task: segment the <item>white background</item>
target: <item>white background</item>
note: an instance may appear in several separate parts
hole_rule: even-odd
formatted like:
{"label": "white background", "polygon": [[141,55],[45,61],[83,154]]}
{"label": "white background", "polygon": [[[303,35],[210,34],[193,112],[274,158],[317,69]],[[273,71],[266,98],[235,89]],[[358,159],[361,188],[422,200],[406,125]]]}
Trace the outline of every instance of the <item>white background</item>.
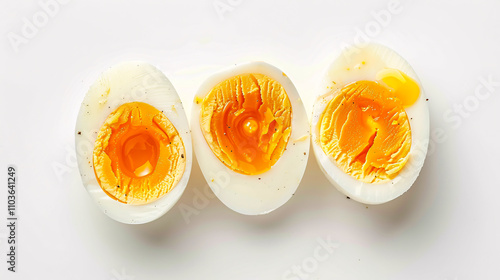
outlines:
{"label": "white background", "polygon": [[[497,176],[500,171],[500,86],[494,87],[490,95],[482,100],[473,96],[482,78],[500,81],[500,3],[492,1],[449,1],[401,1],[399,10],[382,24],[376,22],[376,15],[387,9],[389,1],[248,1],[227,0],[213,1],[72,1],[62,5],[43,23],[43,9],[38,1],[2,0],[0,6],[0,167],[0,209],[2,220],[0,228],[0,279],[112,279],[116,280],[171,279],[299,279],[297,275],[285,274],[295,265],[307,270],[307,279],[499,279],[500,243],[500,184]],[[79,106],[87,89],[100,72],[122,60],[139,59],[148,61],[163,70],[178,90],[189,117],[194,94],[201,82],[215,71],[241,61],[264,60],[282,69],[294,82],[309,113],[323,72],[345,44],[352,44],[356,35],[368,28],[370,39],[391,47],[408,60],[420,77],[429,100],[431,131],[440,135],[431,137],[431,150],[418,180],[405,195],[387,204],[367,207],[343,196],[329,184],[311,154],[304,178],[293,198],[281,208],[265,216],[243,216],[228,209],[216,198],[186,222],[179,209],[180,203],[193,207],[194,191],[207,189],[198,165],[194,164],[191,180],[180,202],[159,220],[145,225],[126,225],[113,221],[100,211],[82,186],[74,159],[74,127]],[[18,273],[6,272],[6,168],[9,163],[18,167]],[[334,252],[321,261],[314,260],[319,239],[329,238],[339,245]],[[457,122],[448,121],[444,115],[465,104],[467,109]],[[22,32],[26,20],[32,23],[34,15],[40,28],[26,38]],[[13,34],[24,37],[21,43],[11,44]],[[225,5],[231,9],[218,12],[214,5]]]}

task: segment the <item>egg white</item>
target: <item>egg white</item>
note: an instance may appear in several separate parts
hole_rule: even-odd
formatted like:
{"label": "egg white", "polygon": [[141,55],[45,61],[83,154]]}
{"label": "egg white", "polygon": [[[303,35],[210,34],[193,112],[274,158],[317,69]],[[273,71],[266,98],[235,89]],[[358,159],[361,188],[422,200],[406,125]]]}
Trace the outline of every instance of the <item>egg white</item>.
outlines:
{"label": "egg white", "polygon": [[[405,59],[389,48],[378,44],[371,43],[361,47],[353,46],[345,50],[329,67],[319,89],[319,95],[315,101],[311,122],[311,134],[313,150],[321,169],[332,184],[345,195],[359,202],[367,204],[380,204],[393,200],[407,191],[418,177],[426,156],[429,139],[429,113],[425,95],[422,85],[415,72]],[[377,72],[385,68],[398,69],[416,81],[420,88],[420,95],[416,102],[405,109],[410,123],[412,141],[408,161],[397,176],[389,182],[377,184],[364,183],[345,173],[337,165],[334,158],[325,154],[321,147],[318,122],[329,101],[338,95],[340,89],[353,82],[364,80],[375,81]]]}
{"label": "egg white", "polygon": [[[152,221],[162,216],[176,203],[184,191],[190,175],[192,163],[192,142],[188,122],[180,99],[175,89],[166,76],[157,68],[147,63],[138,61],[139,62],[125,62],[112,67],[101,75],[90,88],[83,100],[77,119],[75,137],[78,164],[83,183],[87,191],[103,212],[116,221],[129,224],[140,224]],[[101,188],[94,174],[92,158],[95,140],[102,125],[110,113],[123,104],[136,101],[149,104],[162,111],[175,127],[184,144],[186,163],[183,175],[174,188],[162,197],[150,203],[143,205],[128,205],[117,201],[108,196]]]}
{"label": "egg white", "polygon": [[193,104],[191,123],[192,134],[196,156],[202,172],[211,189],[226,206],[239,213],[249,215],[256,215],[269,213],[287,202],[295,192],[303,176],[307,163],[310,143],[309,130],[306,111],[298,93],[291,80],[279,69],[264,62],[252,62],[233,67],[215,74],[207,79],[200,87],[194,99],[202,99],[219,83],[234,76],[247,73],[258,73],[263,74],[277,81],[284,87],[292,106],[291,134],[285,150],[281,157],[269,171],[256,175],[246,175],[235,172],[223,164],[213,153],[205,139],[200,127],[200,120],[201,102]]}

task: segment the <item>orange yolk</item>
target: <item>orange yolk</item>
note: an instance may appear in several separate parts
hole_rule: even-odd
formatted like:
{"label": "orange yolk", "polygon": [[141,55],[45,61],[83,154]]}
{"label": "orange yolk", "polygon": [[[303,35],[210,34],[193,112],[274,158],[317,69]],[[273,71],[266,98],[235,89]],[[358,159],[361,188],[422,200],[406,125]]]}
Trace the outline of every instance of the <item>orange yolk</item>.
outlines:
{"label": "orange yolk", "polygon": [[382,183],[394,178],[407,162],[411,145],[411,131],[409,121],[401,100],[390,90],[376,82],[368,81],[360,81],[348,85],[341,89],[339,94],[329,102],[321,117],[319,124],[320,134],[320,143],[324,152],[334,158],[338,166],[346,173],[361,181],[369,183]]}
{"label": "orange yolk", "polygon": [[110,114],[101,128],[95,143],[93,158],[94,171],[101,188],[112,198],[121,202],[131,204],[145,204],[159,198],[171,190],[181,178],[185,168],[184,145],[176,129],[164,114],[152,106],[145,103],[134,102],[123,104]]}
{"label": "orange yolk", "polygon": [[150,174],[154,171],[159,156],[158,152],[159,148],[159,144],[144,128],[136,129],[132,128],[127,131],[127,136],[123,137],[125,140],[122,145],[121,151],[118,155],[119,164],[123,166],[123,170],[133,177],[143,177]]}
{"label": "orange yolk", "polygon": [[202,101],[200,119],[201,130],[209,146],[218,159],[235,172],[250,175],[256,175],[267,171],[274,165],[284,152],[291,133],[292,108],[287,94],[280,83],[262,74],[242,74],[223,81],[213,88]]}

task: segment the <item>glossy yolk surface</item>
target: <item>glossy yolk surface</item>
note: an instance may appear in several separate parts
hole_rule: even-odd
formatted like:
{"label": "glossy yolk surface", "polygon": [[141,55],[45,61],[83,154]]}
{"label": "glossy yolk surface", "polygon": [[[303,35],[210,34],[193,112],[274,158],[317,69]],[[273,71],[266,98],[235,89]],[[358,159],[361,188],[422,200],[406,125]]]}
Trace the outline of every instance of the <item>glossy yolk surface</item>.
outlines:
{"label": "glossy yolk surface", "polygon": [[417,83],[411,78],[404,73],[396,69],[387,68],[377,73],[377,80],[379,80],[386,84],[389,88],[389,89],[393,94],[393,96],[399,99],[404,107],[408,107],[414,104],[417,100],[420,95],[420,89]]}
{"label": "glossy yolk surface", "polygon": [[200,119],[201,130],[209,146],[218,159],[234,171],[244,174],[253,175],[262,173],[270,169],[282,155],[285,149],[291,133],[292,108],[287,94],[280,83],[262,74],[242,74],[223,81],[213,88],[202,101]]}
{"label": "glossy yolk surface", "polygon": [[324,152],[334,158],[338,166],[346,173],[361,181],[369,183],[382,183],[395,177],[408,160],[411,143],[411,131],[409,121],[400,99],[396,97],[389,89],[373,81],[360,81],[348,85],[341,89],[339,94],[329,102],[320,120],[320,143]]}
{"label": "glossy yolk surface", "polygon": [[141,102],[124,103],[109,115],[100,130],[96,140],[93,155],[93,164],[96,177],[102,189],[112,198],[121,202],[131,204],[145,204],[159,198],[171,190],[181,178],[185,168],[184,145],[176,129],[164,114],[152,106]]}

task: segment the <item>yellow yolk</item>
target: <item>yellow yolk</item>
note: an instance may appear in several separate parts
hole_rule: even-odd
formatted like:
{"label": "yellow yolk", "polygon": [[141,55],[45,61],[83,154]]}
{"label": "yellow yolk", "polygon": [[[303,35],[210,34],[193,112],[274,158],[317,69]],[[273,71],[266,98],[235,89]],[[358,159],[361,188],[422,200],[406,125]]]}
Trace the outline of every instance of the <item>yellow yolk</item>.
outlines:
{"label": "yellow yolk", "polygon": [[404,73],[396,69],[385,69],[377,73],[377,80],[383,81],[391,90],[393,92],[393,96],[399,99],[402,103],[404,107],[412,106],[417,100],[420,94],[420,89],[416,81],[415,81]]}
{"label": "yellow yolk", "polygon": [[284,152],[291,133],[292,108],[287,93],[280,83],[262,74],[242,74],[223,81],[213,88],[202,101],[200,119],[201,130],[209,146],[218,159],[235,172],[251,175],[259,174],[267,171],[274,165]]}
{"label": "yellow yolk", "polygon": [[369,183],[382,183],[395,177],[407,162],[411,145],[411,131],[409,122],[401,100],[385,87],[375,82],[369,81],[360,81],[348,85],[341,89],[339,94],[329,102],[321,117],[319,124],[320,134],[320,143],[324,152],[334,158],[338,166],[346,173],[361,181]]}
{"label": "yellow yolk", "polygon": [[145,204],[159,198],[170,191],[182,177],[185,167],[184,145],[176,129],[164,114],[152,106],[141,102],[124,103],[109,115],[100,130],[96,140],[93,155],[94,172],[101,187],[111,198],[127,204]]}

